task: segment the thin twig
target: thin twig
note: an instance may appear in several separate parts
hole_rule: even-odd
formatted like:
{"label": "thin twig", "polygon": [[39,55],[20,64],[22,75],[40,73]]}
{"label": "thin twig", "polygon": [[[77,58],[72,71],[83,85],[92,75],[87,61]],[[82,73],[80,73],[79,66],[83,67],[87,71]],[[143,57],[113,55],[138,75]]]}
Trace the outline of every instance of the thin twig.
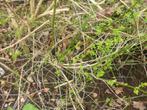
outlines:
{"label": "thin twig", "polygon": [[52,24],[53,34],[54,40],[54,44],[56,44],[57,40],[55,32],[55,19],[56,15],[55,17],[56,11],[57,0],[54,0],[54,6],[53,11]]}

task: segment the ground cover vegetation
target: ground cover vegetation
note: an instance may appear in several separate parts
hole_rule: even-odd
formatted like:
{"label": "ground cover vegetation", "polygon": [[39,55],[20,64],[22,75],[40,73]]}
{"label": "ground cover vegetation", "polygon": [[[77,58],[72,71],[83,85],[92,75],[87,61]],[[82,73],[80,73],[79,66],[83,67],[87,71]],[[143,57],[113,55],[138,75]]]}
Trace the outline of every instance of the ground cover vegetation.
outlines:
{"label": "ground cover vegetation", "polygon": [[147,0],[2,0],[0,3],[0,109],[3,110],[136,110],[147,110],[147,37]]}

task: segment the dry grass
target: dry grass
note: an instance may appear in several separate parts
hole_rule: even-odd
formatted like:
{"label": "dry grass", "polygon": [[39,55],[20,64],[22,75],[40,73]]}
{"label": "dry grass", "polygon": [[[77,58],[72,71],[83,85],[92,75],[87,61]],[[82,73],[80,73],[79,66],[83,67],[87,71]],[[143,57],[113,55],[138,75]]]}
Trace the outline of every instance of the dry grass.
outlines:
{"label": "dry grass", "polygon": [[[11,1],[4,0],[0,4],[0,68],[5,69],[5,74],[0,77],[0,107],[2,110],[7,108],[10,106],[16,110],[21,110],[27,103],[31,103],[41,110],[48,109],[62,110],[66,109],[68,110],[72,109],[77,110],[95,110],[100,109],[104,110],[119,109],[133,109],[130,108],[133,101],[138,98],[144,105],[147,92],[146,91],[146,78],[147,73],[146,64],[146,44],[147,40],[146,33],[146,1],[142,1],[132,0],[132,2],[125,0],[118,0],[114,1],[104,0],[103,1],[97,0],[68,0],[66,3],[61,0],[30,0],[25,2]],[[138,71],[135,69],[139,67]]]}

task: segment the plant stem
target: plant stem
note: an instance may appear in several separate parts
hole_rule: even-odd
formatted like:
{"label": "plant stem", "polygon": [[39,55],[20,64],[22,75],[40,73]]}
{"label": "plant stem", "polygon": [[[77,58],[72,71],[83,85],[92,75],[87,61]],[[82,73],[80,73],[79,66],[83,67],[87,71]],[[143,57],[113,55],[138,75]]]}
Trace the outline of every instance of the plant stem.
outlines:
{"label": "plant stem", "polygon": [[52,29],[54,40],[54,45],[56,45],[57,41],[55,28],[55,19],[56,15],[55,17],[56,12],[56,8],[57,0],[54,0],[53,15],[52,20]]}

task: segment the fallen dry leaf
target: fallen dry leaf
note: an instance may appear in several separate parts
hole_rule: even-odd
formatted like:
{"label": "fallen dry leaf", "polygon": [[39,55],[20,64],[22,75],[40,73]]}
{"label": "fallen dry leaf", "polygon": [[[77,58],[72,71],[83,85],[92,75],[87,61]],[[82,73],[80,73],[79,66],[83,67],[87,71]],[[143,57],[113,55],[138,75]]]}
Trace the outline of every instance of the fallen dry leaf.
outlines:
{"label": "fallen dry leaf", "polygon": [[111,94],[111,92],[108,88],[105,92],[105,93],[110,94]]}
{"label": "fallen dry leaf", "polygon": [[116,4],[112,6],[106,7],[102,9],[97,12],[97,17],[98,19],[107,18],[113,15],[114,12],[119,5],[119,3]]}
{"label": "fallen dry leaf", "polygon": [[94,92],[93,94],[92,92],[92,97],[95,98],[99,95],[98,94]]}
{"label": "fallen dry leaf", "polygon": [[97,13],[97,18],[99,19],[111,16],[113,13],[114,9],[112,7],[108,7],[104,9]]}
{"label": "fallen dry leaf", "polygon": [[42,91],[46,93],[49,91],[49,88],[44,88]]}
{"label": "fallen dry leaf", "polygon": [[147,109],[143,102],[139,101],[133,101],[133,106],[135,109],[142,110],[146,110]]}
{"label": "fallen dry leaf", "polygon": [[21,103],[24,103],[25,102],[25,98],[23,97],[21,97],[20,100]]}
{"label": "fallen dry leaf", "polygon": [[117,95],[118,95],[124,92],[122,87],[117,87],[119,88],[115,88],[114,90]]}
{"label": "fallen dry leaf", "polygon": [[27,78],[28,81],[30,82],[34,82],[32,76],[29,75]]}
{"label": "fallen dry leaf", "polygon": [[5,70],[1,67],[0,68],[0,77],[4,75],[5,74]]}

